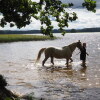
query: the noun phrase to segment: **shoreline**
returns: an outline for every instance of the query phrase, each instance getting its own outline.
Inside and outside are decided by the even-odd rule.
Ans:
[[[51,40],[57,39],[57,37],[55,37],[51,38],[50,36],[36,35],[31,35],[17,34],[0,34],[0,43],[4,43],[13,42],[26,41],[38,41]]]

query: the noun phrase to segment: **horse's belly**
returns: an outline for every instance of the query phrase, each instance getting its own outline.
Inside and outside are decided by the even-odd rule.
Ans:
[[[66,58],[66,55],[60,51],[57,52],[56,50],[54,57],[59,59],[62,58]]]
[[[57,55],[53,57],[60,59],[62,58],[66,58],[65,57]]]
[[[67,52],[63,50],[58,50],[54,52],[56,53],[55,54],[54,57],[59,59],[64,58],[70,58],[71,57],[71,53],[69,52]]]

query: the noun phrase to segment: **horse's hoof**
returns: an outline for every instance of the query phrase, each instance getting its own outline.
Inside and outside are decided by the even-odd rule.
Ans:
[[[51,64],[54,66],[54,63]]]
[[[66,65],[67,68],[70,68],[68,67],[70,66]]]
[[[81,64],[82,67],[87,67],[87,65],[85,64]]]
[[[68,62],[70,63],[74,62],[72,61]]]

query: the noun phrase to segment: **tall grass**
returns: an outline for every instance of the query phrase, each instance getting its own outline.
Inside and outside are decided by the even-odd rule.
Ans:
[[[56,39],[56,37],[50,38],[52,37],[40,35],[28,35],[14,34],[0,34],[0,43],[5,42],[11,42],[24,41],[33,41],[46,40]]]

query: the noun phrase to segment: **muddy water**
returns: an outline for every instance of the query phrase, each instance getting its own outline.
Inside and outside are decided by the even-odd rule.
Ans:
[[[100,92],[100,33],[90,33],[82,34],[84,33],[78,34],[80,33],[74,34],[67,34],[63,37],[59,35],[62,38],[60,39],[49,41],[41,41],[23,42],[5,43],[1,43],[0,46],[0,74],[3,74],[8,82],[9,83],[7,87],[8,88],[12,91],[20,96],[30,94],[38,98],[44,98],[47,100],[90,100],[100,100],[100,96],[99,98]],[[40,62],[36,65],[34,65],[35,60],[37,56],[39,50],[44,47],[54,46],[55,47],[61,47],[77,41],[81,39],[81,42],[86,42],[87,44],[87,51],[89,54],[89,56],[87,56],[87,67],[82,69],[81,62],[79,59],[78,50],[77,48],[73,54],[73,58],[74,62],[71,64],[69,69],[66,68],[64,59],[56,59],[54,60],[55,64],[53,67],[50,63],[50,59],[49,58],[44,67],[41,66],[41,61],[43,60],[44,56],[42,55]]]

